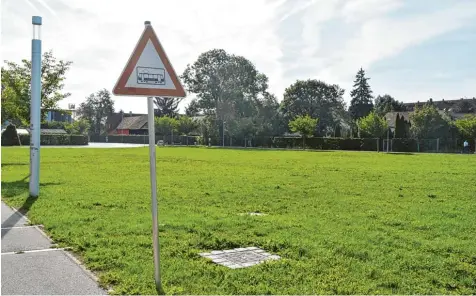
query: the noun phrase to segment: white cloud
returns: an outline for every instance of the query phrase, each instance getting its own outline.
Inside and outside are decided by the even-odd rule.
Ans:
[[[375,18],[365,21],[360,28],[359,32],[352,38],[348,40],[345,47],[335,52],[335,56],[339,56],[342,59],[325,70],[333,77],[335,77],[339,80],[348,80],[354,73],[345,70],[351,68],[354,72],[360,67],[368,68],[373,64],[384,59],[396,56],[404,50],[411,47],[422,43],[433,38],[461,27],[476,17],[476,2],[461,2],[460,4],[446,10],[431,13],[423,15],[417,15],[406,18]]]
[[[403,0],[354,0],[346,3],[343,7],[341,12],[344,19],[348,22],[360,21],[382,15],[397,9],[403,6]]]
[[[476,15],[476,2],[455,2],[449,10],[419,14],[405,18],[390,18],[389,14],[405,4],[399,0],[226,0],[176,0],[172,1],[156,0],[114,1],[108,0],[3,0],[2,5],[2,49],[3,59],[17,61],[30,57],[31,15],[43,15],[43,50],[52,49],[58,58],[70,60],[74,63],[67,77],[66,90],[74,94],[60,105],[65,106],[69,102],[79,103],[89,94],[103,88],[112,89],[143,29],[143,21],[150,20],[177,72],[182,73],[188,63],[193,63],[200,53],[215,48],[222,48],[231,53],[242,55],[254,62],[258,70],[268,75],[271,89],[280,99],[285,88],[297,79],[317,78],[348,87],[356,71],[360,66],[369,67],[377,62],[395,55],[410,47],[465,25]],[[146,110],[146,99],[117,97],[116,106],[127,111],[142,112]]]

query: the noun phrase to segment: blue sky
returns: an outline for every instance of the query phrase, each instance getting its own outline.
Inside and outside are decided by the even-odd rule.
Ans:
[[[271,90],[280,100],[285,88],[298,79],[314,78],[338,84],[346,90],[345,100],[349,100],[349,94],[355,74],[362,66],[371,78],[370,83],[375,95],[387,93],[402,101],[424,101],[431,97],[435,99],[451,99],[476,96],[476,1],[467,0],[271,0],[176,0],[172,1],[158,0],[115,1],[109,0],[2,0],[2,60],[18,61],[30,57],[31,15],[40,15],[44,17],[43,33],[44,49],[53,49],[56,57],[74,61],[66,82],[66,90],[71,92],[72,96],[60,104],[64,107],[69,103],[79,104],[88,95],[102,88],[112,89],[143,29],[143,21],[150,20],[177,72],[182,73],[188,63],[193,63],[200,53],[213,48],[223,48],[228,52],[244,56],[252,61],[259,70],[269,76]],[[137,112],[146,112],[146,100],[142,98],[115,97],[116,109]],[[183,108],[194,95],[190,95],[182,104]]]

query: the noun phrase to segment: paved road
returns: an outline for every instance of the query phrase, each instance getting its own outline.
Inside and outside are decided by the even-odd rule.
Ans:
[[[2,220],[1,237],[1,295],[103,295],[107,294],[103,289],[99,288],[97,283],[91,274],[80,266],[74,257],[65,251],[53,248],[53,242],[44,234],[38,226],[30,226],[27,219],[1,202],[1,216]]]

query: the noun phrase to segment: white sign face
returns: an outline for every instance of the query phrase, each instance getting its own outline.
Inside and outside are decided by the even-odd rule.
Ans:
[[[185,92],[164,50],[151,26],[149,24],[145,29],[125,68],[113,90],[114,95],[139,96],[148,96],[185,97]]]
[[[127,81],[126,87],[144,88],[165,89],[171,89],[175,90],[176,88],[171,78],[151,40],[149,40],[146,45],[133,71]]]

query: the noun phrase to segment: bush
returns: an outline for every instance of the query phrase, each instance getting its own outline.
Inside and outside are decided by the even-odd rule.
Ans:
[[[19,137],[17,133],[16,127],[12,124],[11,124],[6,127],[6,128],[1,137],[1,145],[4,146],[15,146],[20,145],[20,142]]]
[[[70,140],[71,138],[70,145],[87,145],[89,144],[88,137],[85,135],[70,135]]]
[[[342,138],[320,138],[314,137],[312,138],[307,138],[305,143],[306,147],[310,149],[329,150],[343,150],[366,151],[377,151],[377,139],[360,139],[356,138],[352,139]],[[302,148],[302,138],[290,137],[275,137],[273,140],[273,146],[277,148]]]
[[[57,146],[70,145],[88,145],[88,137],[84,135],[78,135],[56,134],[49,135],[40,135],[40,146],[44,145],[45,146],[49,146],[53,145]],[[21,145],[26,145],[26,146],[30,145],[30,135],[20,135]]]
[[[108,135],[107,138],[107,142],[110,143],[118,143],[137,144],[148,144],[149,140],[148,135]],[[103,138],[105,143],[106,142],[105,137],[106,139],[105,135]]]
[[[417,152],[418,150],[418,142],[416,139],[406,138],[394,138],[392,141],[392,151],[397,152]]]

